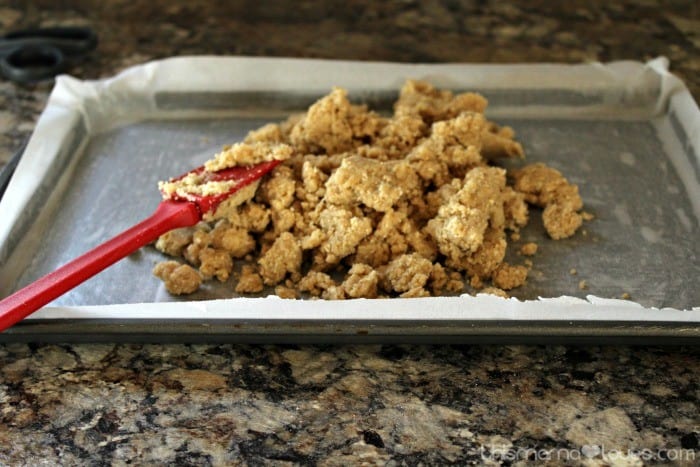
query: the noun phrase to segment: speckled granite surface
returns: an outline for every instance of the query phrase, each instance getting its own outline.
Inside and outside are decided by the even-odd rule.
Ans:
[[[634,462],[648,458],[692,461],[698,453],[698,353],[690,349],[581,348],[553,347],[425,347],[409,346],[307,347],[200,345],[46,345],[36,346],[12,344],[0,347],[0,463],[34,463],[44,460],[72,465],[82,463],[172,463],[176,465],[204,465],[293,463],[348,466],[356,463],[402,465],[493,462],[495,466],[517,460],[588,460],[592,466],[616,460]]]
[[[696,466],[700,459],[700,350],[691,348],[475,346],[307,346],[0,344],[0,465],[77,464],[269,465],[304,464],[334,465],[537,464],[635,465],[665,463]],[[238,6],[218,6],[205,2],[114,1],[8,2],[0,3],[0,30],[56,24],[91,25],[102,40],[97,53],[70,71],[80,78],[109,77],[126,66],[172,55],[207,53],[412,61],[517,62],[645,59],[664,54],[698,100],[700,93],[700,5],[690,1],[668,1],[662,9],[655,1],[591,2],[513,2],[325,2],[298,2],[292,9],[281,2],[238,2]],[[52,84],[21,86],[0,80],[0,166],[32,131]]]

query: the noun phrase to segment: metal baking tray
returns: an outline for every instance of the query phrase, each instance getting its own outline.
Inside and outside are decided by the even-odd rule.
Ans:
[[[59,78],[0,206],[0,296],[5,296],[148,216],[160,200],[156,182],[202,163],[224,145],[239,141],[250,130],[305,108],[336,85],[348,88],[352,99],[388,113],[401,85],[406,78],[426,79],[439,87],[480,92],[489,99],[488,118],[513,127],[527,154],[526,162],[545,161],[578,184],[587,210],[596,216],[573,239],[548,241],[535,210],[520,242],[535,241],[540,245],[528,282],[508,300],[486,295],[416,299],[349,300],[342,302],[235,297],[232,283],[211,283],[185,298],[169,296],[150,270],[163,256],[151,247],[141,249],[0,335],[0,340],[87,341],[376,342],[696,343],[700,341],[700,111],[682,82],[668,72],[666,60],[572,65],[430,65],[229,57],[182,57],[136,66],[108,80],[83,82],[67,76]]]

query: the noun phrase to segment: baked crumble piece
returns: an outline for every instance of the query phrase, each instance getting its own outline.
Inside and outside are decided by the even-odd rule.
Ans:
[[[167,291],[174,295],[190,294],[198,290],[202,282],[202,278],[196,269],[186,264],[182,264],[176,261],[171,260],[158,263],[153,270],[153,274],[164,282]]]
[[[264,285],[262,277],[258,273],[255,267],[250,265],[244,265],[241,270],[241,273],[234,290],[238,293],[258,293],[264,291]]]

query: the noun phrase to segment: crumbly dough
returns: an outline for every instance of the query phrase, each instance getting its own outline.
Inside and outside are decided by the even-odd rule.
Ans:
[[[428,231],[436,241],[441,253],[446,256],[449,265],[458,269],[466,269],[468,261],[484,243],[485,234],[489,226],[501,230],[504,224],[503,199],[500,192],[505,188],[505,170],[491,167],[477,167],[467,173],[460,189],[453,195],[449,197],[439,209],[436,217],[430,220],[427,225]]]
[[[256,181],[239,189],[237,180],[220,180],[216,178],[216,173],[225,169],[244,166],[249,166],[268,161],[283,161],[289,159],[293,153],[293,148],[287,144],[256,141],[239,143],[227,146],[212,159],[206,162],[203,166],[204,170],[197,170],[190,172],[179,178],[159,182],[158,186],[164,199],[182,199],[194,201],[201,197],[221,196],[231,193],[229,197],[217,207],[216,211],[203,213],[204,220],[211,221],[228,217],[229,213],[253,197],[257,190],[260,181]]]
[[[326,182],[325,200],[331,204],[345,206],[363,205],[376,211],[385,212],[401,203],[414,198],[422,192],[420,181],[415,172],[406,161],[392,161],[382,162],[358,156],[345,157],[340,166]]]
[[[385,290],[403,293],[420,289],[424,289],[430,278],[433,271],[433,265],[430,260],[423,257],[416,253],[402,255],[392,261],[385,267],[381,269],[384,288]]]
[[[240,276],[235,288],[236,293],[258,293],[264,291],[264,285],[262,277],[257,272],[256,267],[249,265],[243,265]]]
[[[241,188],[237,188],[232,195],[228,196],[224,201],[219,204],[213,212],[209,211],[203,214],[203,220],[207,222],[212,222],[229,217],[231,212],[235,212],[241,205],[252,199],[256,192],[260,183],[258,180]]]
[[[208,161],[204,164],[205,169],[212,172],[234,167],[243,166],[249,166],[268,161],[276,160],[281,161],[289,159],[293,153],[293,147],[282,143],[258,142],[244,143],[246,142],[225,146],[221,152],[217,153],[213,159]]]
[[[302,249],[294,235],[288,232],[283,232],[259,259],[260,273],[266,285],[275,285],[282,281],[289,274],[295,277],[299,276],[302,260]]]
[[[512,128],[507,126],[501,127],[492,122],[488,122],[487,130],[482,135],[482,143],[481,154],[485,159],[492,160],[506,157],[513,158],[524,158],[524,151],[521,144],[513,139],[515,134]]]
[[[492,277],[493,283],[496,287],[506,291],[523,285],[527,278],[528,268],[524,266],[514,266],[504,262],[499,265],[494,272]]]
[[[282,285],[275,286],[275,295],[281,298],[286,299],[298,299],[300,295],[298,290],[293,288]]]
[[[538,249],[538,245],[533,242],[529,242],[522,245],[519,251],[521,255],[528,256],[534,256],[536,253]]]
[[[342,287],[345,293],[348,297],[357,298],[361,297],[368,298],[376,298],[378,295],[378,288],[380,276],[376,270],[367,264],[359,263],[355,263],[350,269],[346,278],[342,283]]]
[[[233,262],[230,254],[225,250],[206,247],[199,252],[199,257],[200,265],[199,270],[206,279],[215,277],[222,282],[226,281],[229,277],[233,268]]]
[[[335,282],[328,274],[321,272],[312,270],[304,277],[299,281],[297,286],[300,292],[306,292],[315,297],[332,300],[346,298],[344,289]]]
[[[153,274],[164,282],[167,291],[174,295],[190,294],[198,290],[202,282],[202,277],[194,268],[186,264],[182,264],[176,261],[171,260],[161,262],[156,265],[153,270]]]
[[[351,105],[347,97],[347,91],[341,88],[334,88],[330,94],[313,104],[305,115],[291,130],[290,139],[291,143],[302,151],[308,153],[316,153],[335,154],[350,150],[362,144],[366,138],[371,138],[376,135],[383,124],[383,119],[373,112],[368,111],[366,106]]]
[[[455,96],[450,90],[438,90],[428,82],[415,80],[408,80],[401,89],[399,97],[394,106],[395,116],[415,116],[420,118],[427,124],[456,117],[464,112],[473,112],[483,114],[487,106],[487,100],[480,95],[473,93],[463,93]]]
[[[195,229],[187,227],[183,228],[174,229],[160,236],[156,242],[155,247],[160,251],[168,255],[176,257],[181,256],[185,248],[192,242],[194,230]]]
[[[169,232],[157,241],[156,248],[169,256],[184,258],[186,266],[168,260],[154,270],[173,294],[196,290],[202,280],[234,278],[234,289],[239,294],[259,293],[272,286],[278,296],[291,299],[307,296],[329,299],[433,296],[464,293],[466,282],[472,289],[502,296],[525,283],[532,261],[528,258],[522,266],[504,262],[510,241],[519,241],[521,229],[528,223],[531,206],[541,208],[545,228],[553,240],[571,236],[587,218],[577,188],[558,171],[539,162],[509,171],[493,163],[500,159],[524,159],[525,153],[512,128],[489,121],[484,114],[488,101],[478,94],[439,90],[427,82],[408,80],[401,89],[392,116],[381,115],[362,105],[350,103],[346,89],[336,88],[309,107],[308,111],[251,131],[242,142],[226,147],[204,166],[210,171],[274,160],[282,161],[274,170],[221,207],[197,227]],[[196,173],[182,179],[159,184],[164,196],[175,193],[207,195],[231,188],[224,182],[208,181]],[[520,246],[519,254],[532,257],[539,248],[533,241]],[[241,274],[232,274],[234,262],[242,262]]]
[[[334,265],[338,263],[344,258],[354,253],[360,242],[372,232],[372,220],[347,208],[332,205],[328,205],[320,211],[317,222],[312,223],[319,225],[309,235],[302,240],[303,249],[316,249],[318,254],[314,257],[316,266],[324,268],[328,265]]]
[[[256,241],[249,231],[241,227],[232,225],[228,220],[221,220],[215,226],[209,234],[210,240],[214,248],[228,252],[231,257],[236,258],[242,258],[256,249]]]
[[[474,113],[464,113],[452,119],[433,123],[430,135],[423,140],[408,154],[406,158],[425,182],[431,182],[437,186],[443,185],[456,176],[461,178],[466,171],[483,163],[480,151],[482,142],[482,134],[485,130],[486,120],[482,114]]]
[[[570,238],[581,225],[583,221],[582,215],[578,212],[582,209],[583,203],[578,192],[577,185],[570,184],[559,171],[542,163],[535,163],[513,172],[514,181],[514,188],[524,194],[527,201],[531,203],[544,208],[542,216],[545,228],[550,236],[554,239]]]
[[[187,174],[183,177],[165,182],[159,182],[159,188],[165,199],[171,199],[178,197],[189,200],[191,196],[211,196],[221,194],[230,191],[237,186],[238,182],[231,180],[220,181],[214,180],[208,180],[206,172],[192,172]]]

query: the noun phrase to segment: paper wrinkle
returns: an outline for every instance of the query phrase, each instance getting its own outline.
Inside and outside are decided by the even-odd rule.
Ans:
[[[661,77],[660,90],[659,97],[655,111],[656,114],[664,113],[668,108],[671,99],[676,93],[687,92],[690,97],[690,94],[685,85],[680,79],[669,71],[670,61],[665,57],[661,56],[651,60],[646,63],[646,67],[652,70]]]
[[[88,132],[92,134],[102,132],[119,125],[144,119],[153,115],[156,111],[153,95],[155,90],[154,79],[159,69],[157,61],[129,68],[113,77],[101,80],[83,81],[67,75],[59,76],[56,81],[56,86],[49,99],[49,105],[53,104],[80,111],[84,118]]]
[[[679,119],[683,124],[686,135],[695,151],[696,154],[700,153],[700,119],[694,117],[700,112],[698,105],[693,98],[683,81],[669,71],[669,60],[665,57],[659,57],[648,62],[647,65],[663,77],[661,95],[668,104],[672,98],[679,114]]]
[[[627,92],[654,96],[654,113],[664,112],[670,99],[683,95],[683,111],[693,115],[689,136],[696,148],[700,147],[700,121],[697,107],[682,81],[668,71],[668,59],[660,57],[645,63],[628,61],[571,65],[549,64],[494,65],[490,64],[407,64],[251,57],[224,57],[200,56],[170,58],[132,67],[111,78],[93,81],[82,81],[67,75],[59,76],[18,169],[0,206],[0,247],[5,245],[9,231],[43,176],[35,167],[47,167],[55,153],[60,132],[66,131],[66,120],[83,116],[89,134],[95,134],[122,124],[165,115],[155,104],[155,94],[163,91],[202,92],[269,89],[287,91],[317,91],[322,94],[335,84],[352,89],[396,90],[406,78],[429,79],[439,86],[488,89],[510,89],[515,83],[519,89],[560,89],[577,86],[586,91],[594,92],[611,88],[609,99],[629,99]],[[639,309],[651,310],[631,301],[589,296],[585,299],[565,296],[525,302],[480,294],[473,296],[391,300],[353,300],[332,303],[330,318],[401,319],[408,312],[406,319],[416,319],[416,309],[425,317],[465,319],[548,319],[571,320],[573,316],[598,320],[639,319]],[[328,315],[328,302],[280,300],[277,296],[263,299],[239,298],[213,301],[156,303],[86,307],[48,307],[34,314],[31,318],[117,318],[144,319],[156,317],[223,319],[245,316],[258,320],[269,315],[284,318],[284,310],[294,309],[303,315],[308,308],[310,316],[320,317],[319,307]],[[700,322],[700,306],[687,310],[664,309],[668,320]],[[449,308],[446,314],[440,310],[447,303],[460,309]],[[403,313],[398,303],[411,309]],[[386,305],[395,315],[386,315]]]

